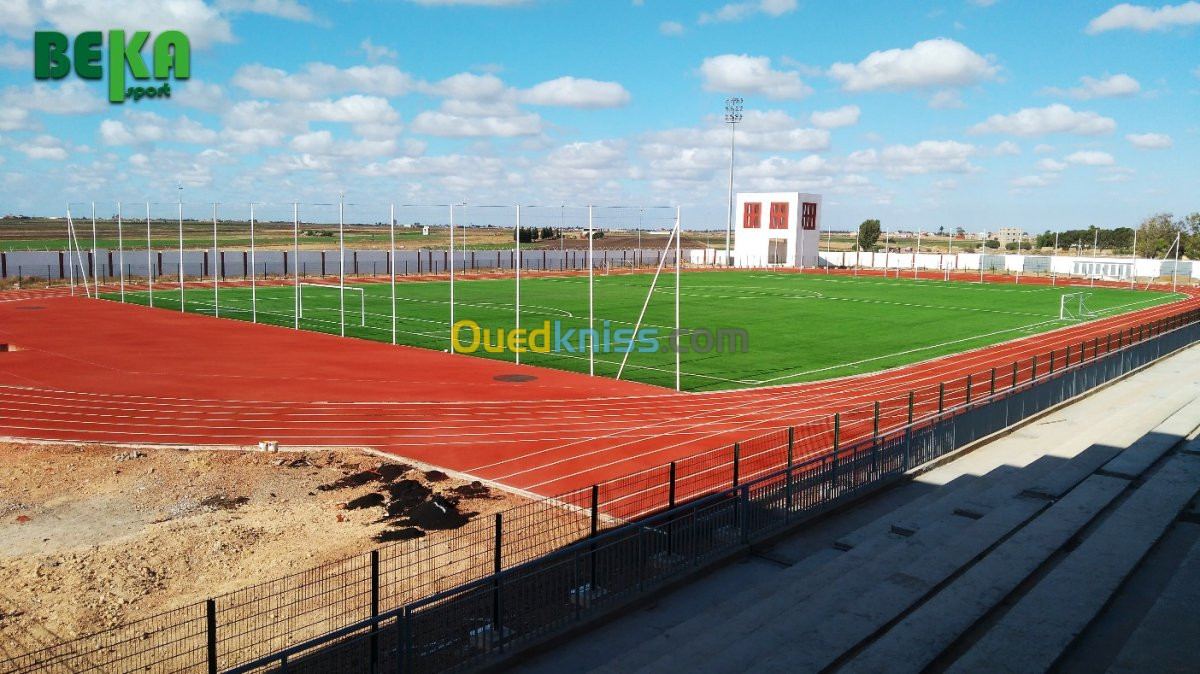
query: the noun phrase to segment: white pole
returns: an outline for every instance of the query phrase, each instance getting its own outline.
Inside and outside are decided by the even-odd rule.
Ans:
[[[735,137],[736,123],[730,123],[731,133],[731,148],[729,172],[729,199],[727,215],[727,227],[725,241],[725,254],[722,266],[728,268],[730,265],[730,251],[732,224],[734,216],[734,202],[733,185],[734,171]]]
[[[450,308],[449,319],[450,323],[449,328],[453,336],[453,327],[455,322],[454,267],[453,255],[454,251],[453,241],[454,233],[454,204],[451,204],[449,225],[450,230],[449,247],[450,251],[449,284],[449,294]]]
[[[1135,288],[1136,270],[1136,262],[1137,258],[1136,254],[1137,230],[1135,227],[1133,235],[1133,248],[1131,256],[1130,288],[1131,290]]]
[[[74,269],[74,252],[72,232],[73,226],[70,205],[68,204],[66,208],[67,222],[67,239],[68,243],[67,260],[69,264],[68,271],[68,276],[71,296],[75,296]]]
[[[339,295],[340,317],[340,336],[345,336],[345,303],[344,299],[345,281],[345,260],[344,237],[344,193],[339,193]]]
[[[887,272],[890,267],[890,226],[885,235],[885,260],[884,277],[887,278]]]
[[[153,308],[153,288],[154,268],[152,258],[151,221],[149,203],[147,200],[146,205],[147,246],[147,273],[149,288],[149,306]]]
[[[1051,273],[1052,271],[1052,286],[1056,286],[1057,273],[1055,263],[1058,255],[1059,233],[1055,231],[1054,251],[1053,255]]]
[[[918,227],[918,233],[916,246],[915,251],[913,257],[913,278],[916,279],[917,277],[917,254],[918,256],[920,251],[921,233],[921,229],[922,228]]]
[[[299,307],[300,299],[299,295],[300,271],[300,260],[298,242],[298,202],[293,202],[293,267],[294,289],[294,329],[299,330]]]
[[[679,335],[681,330],[680,311],[681,257],[681,208],[677,206],[675,229],[676,233],[676,252],[675,315],[675,335]],[[681,391],[681,377],[680,354],[679,349],[675,349],[675,391]]]
[[[98,272],[99,264],[97,238],[96,220],[95,213],[95,201],[91,202],[91,215],[93,240],[92,257],[92,264],[93,286],[98,288]]]
[[[178,258],[179,262],[178,269],[178,275],[180,291],[180,308],[181,312],[186,310],[184,291],[184,277],[183,266],[184,262],[183,251],[182,199],[182,186],[179,187],[178,216],[178,242],[179,246],[178,253]]]
[[[589,315],[588,319],[589,327],[589,374],[594,376],[594,342],[595,338],[594,323],[594,283],[593,260],[593,236],[594,232],[593,217],[593,206],[588,206],[588,213],[588,293]]]
[[[80,277],[85,289],[86,296],[90,298],[91,294],[89,282],[87,276],[86,270],[82,256],[82,250],[77,239],[77,233],[68,207],[68,223],[70,235],[74,240],[74,248],[76,255],[76,261],[80,267],[81,276]]]
[[[395,274],[396,262],[395,239],[395,225],[394,204],[390,204],[389,226],[390,237],[389,249],[390,259],[390,267],[389,271],[390,279],[391,303],[391,338],[393,346],[397,344],[396,298],[396,283]]]
[[[666,261],[666,252],[669,252],[672,244],[672,239],[678,235],[678,225],[672,229],[671,234],[663,250],[663,254],[660,255],[658,265],[637,320],[633,329],[633,334],[635,338],[639,330],[650,300],[656,286],[659,277]],[[620,364],[616,378],[620,379],[632,348],[625,351]]]
[[[861,255],[861,243],[860,236],[861,232],[856,232],[856,236],[855,253],[856,257],[855,259],[854,276],[857,276],[857,274],[859,267]]]
[[[218,204],[214,201],[213,206],[213,257],[212,264],[214,296],[214,316],[219,318],[219,286],[220,260],[217,226],[217,217]]]
[[[252,322],[257,323],[256,286],[255,233],[255,224],[254,205],[252,201],[250,205],[250,219],[249,223],[250,235],[250,274],[252,301]]]
[[[1180,253],[1181,231],[1177,235],[1175,242],[1175,264],[1172,273],[1172,290],[1174,293],[1177,289],[1177,271]]]
[[[515,309],[515,327],[519,335],[520,325],[520,306],[521,308],[520,296],[522,259],[522,254],[520,246],[521,218],[521,210],[520,205],[516,205],[516,261],[517,265],[516,274]],[[520,349],[514,350],[515,363],[520,364]]]
[[[120,292],[121,302],[125,303],[125,267],[123,253],[123,229],[121,203],[117,201],[117,221],[118,243],[118,260],[120,279]]]

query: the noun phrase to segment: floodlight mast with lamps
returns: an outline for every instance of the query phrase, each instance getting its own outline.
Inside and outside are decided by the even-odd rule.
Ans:
[[[739,97],[726,98],[724,121],[731,126],[731,147],[729,177],[729,197],[726,238],[725,245],[725,266],[731,266],[730,250],[734,203],[733,186],[734,167],[735,137],[736,124],[743,119],[743,99]]]

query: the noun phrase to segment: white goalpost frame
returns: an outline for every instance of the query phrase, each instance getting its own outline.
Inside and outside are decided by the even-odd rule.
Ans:
[[[1085,301],[1092,293],[1083,292],[1076,292],[1064,293],[1060,298],[1060,307],[1059,320],[1078,320],[1090,317],[1094,315],[1086,309]],[[1073,315],[1068,315],[1067,306],[1070,299],[1075,299],[1077,304],[1075,314]]]
[[[649,288],[638,318],[634,326],[632,339],[636,338],[649,303],[666,260],[668,256],[662,255]],[[677,238],[679,234],[679,223],[677,218],[676,222],[663,250],[669,252],[672,244],[672,239]],[[634,349],[630,348],[625,351],[615,378],[620,380],[630,352]],[[678,280],[676,290],[678,294]]]
[[[178,204],[178,258],[179,262],[178,271],[178,275],[180,294],[180,312],[186,312],[186,305],[184,291],[184,266],[183,243],[182,204],[180,190],[180,198]]]
[[[95,201],[91,202],[91,219],[93,239],[92,254],[92,273],[93,287],[97,288],[97,296],[99,287],[98,278],[99,261],[98,254],[98,248],[97,231],[95,209]]]
[[[299,304],[298,319],[303,317],[303,287],[309,287],[338,289],[340,295],[347,291],[356,292],[360,292],[360,327],[366,327],[365,316],[365,290],[362,288],[351,286],[325,284],[313,282],[300,282],[297,287],[299,298]],[[342,310],[344,316],[344,306]],[[343,325],[344,331],[344,321],[342,321]]]
[[[345,301],[344,297],[345,283],[345,259],[344,236],[344,193],[339,193],[339,290],[340,322],[340,336],[345,336]]]
[[[675,311],[675,334],[680,335],[680,295],[681,273],[681,235],[676,235],[676,256]],[[679,349],[675,349],[675,387],[676,391],[681,391],[681,386],[680,354]],[[681,207],[676,206],[676,220],[675,227],[677,232],[681,230]]]
[[[118,244],[119,285],[121,302],[125,303],[125,270],[123,244],[123,228],[121,203],[117,201],[117,222]]]
[[[73,259],[74,253],[71,234],[71,210],[69,202],[66,206],[67,224],[67,240],[68,244],[67,259],[70,263],[68,267],[68,278],[71,297],[75,295],[74,270],[74,263]]]
[[[449,204],[449,300],[450,304],[449,311],[449,328],[451,337],[454,335],[453,330],[455,322],[455,294],[454,259],[454,228],[455,224],[454,213],[454,204]]]
[[[1054,251],[1051,265],[1052,287],[1056,286],[1057,274],[1056,267],[1054,263],[1056,260],[1058,255],[1059,233],[1055,231]]]
[[[89,286],[87,270],[82,257],[82,250],[78,241],[77,232],[68,206],[68,225],[71,237],[74,242],[75,258],[80,270],[80,277],[85,289],[85,294],[88,298],[92,298],[91,286]]]

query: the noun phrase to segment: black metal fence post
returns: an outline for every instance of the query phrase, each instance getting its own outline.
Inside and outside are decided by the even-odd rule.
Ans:
[[[995,393],[996,373],[996,367],[991,368],[990,376],[989,397],[993,397]]]
[[[939,384],[938,403],[938,414],[941,415],[944,410],[944,402],[945,386],[944,382]]]
[[[1031,375],[1031,383],[1036,380],[1037,372],[1037,367],[1038,359],[1036,354],[1032,356]]]
[[[493,601],[493,611],[492,634],[503,649],[501,614],[501,580],[502,556],[502,512],[497,512],[495,516],[494,548],[493,571],[494,578]]]
[[[971,402],[972,387],[973,383],[972,374],[968,374],[966,380],[966,396],[965,403],[968,404]]]
[[[1048,374],[1052,375],[1054,371],[1055,359],[1056,354],[1054,348],[1050,352],[1049,365],[1049,369]]]
[[[215,600],[210,598],[206,600],[207,636],[207,662],[209,674],[217,674],[218,670],[217,655],[217,630],[216,609]]]
[[[370,554],[371,578],[371,615],[374,620],[371,626],[370,652],[371,672],[378,672],[379,649],[377,632],[379,627],[378,619],[379,613],[379,549],[371,549]]]
[[[740,459],[740,443],[735,442],[733,446],[733,467],[732,486],[737,487],[739,483]]]
[[[598,532],[598,485],[592,485],[591,494],[591,531],[589,537],[594,539]],[[590,552],[589,591],[596,589],[597,571],[596,547],[593,542],[590,547]]]

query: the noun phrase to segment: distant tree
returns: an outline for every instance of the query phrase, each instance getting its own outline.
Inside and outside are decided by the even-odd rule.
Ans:
[[[860,225],[858,238],[859,242],[860,250],[869,249],[874,247],[881,235],[881,225],[879,219],[870,219],[863,221]]]
[[[1142,257],[1155,258],[1166,256],[1177,235],[1183,231],[1185,226],[1184,220],[1175,221],[1171,213],[1160,213],[1145,219],[1137,228],[1137,254]]]
[[[960,226],[955,229],[956,236],[961,237],[965,236],[966,232],[964,228]]]
[[[939,226],[937,233],[938,236],[945,236],[946,232],[944,226],[940,225]]]
[[[1200,212],[1194,212],[1186,216],[1182,221],[1186,235],[1186,242],[1183,247],[1183,252],[1189,259],[1194,260],[1200,259]]]
[[[990,249],[995,250],[1000,248],[1000,242],[996,239],[989,239],[984,244],[986,248]]]

